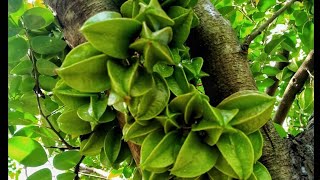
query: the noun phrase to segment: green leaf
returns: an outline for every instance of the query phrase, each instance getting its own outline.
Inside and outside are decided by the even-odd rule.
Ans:
[[[254,150],[254,163],[258,162],[257,161],[262,155],[263,141],[263,137],[260,131],[260,130],[257,131],[248,135],[248,139],[249,138]]]
[[[192,90],[186,76],[184,71],[182,67],[176,66],[175,66],[174,70],[173,75],[167,78],[166,79],[166,80],[168,84],[169,88],[174,95],[177,96],[188,93]]]
[[[170,92],[168,87],[165,81],[159,74],[155,73],[154,72],[153,76],[155,83],[154,87],[152,89],[142,96],[132,98],[129,105],[129,110],[133,116],[137,121],[142,121],[149,120],[155,117],[159,114],[161,113],[168,103],[170,95]]]
[[[36,62],[36,66],[39,73],[44,75],[53,76],[57,75],[55,71],[55,70],[59,67],[50,61],[44,60],[39,60]]]
[[[71,151],[66,151],[56,155],[53,159],[53,165],[56,169],[63,170],[67,170],[72,168],[76,166],[80,160],[81,158],[81,153],[80,155],[79,151],[69,150]]]
[[[91,134],[89,138],[82,141],[80,147],[80,152],[82,155],[89,156],[94,156],[99,154],[104,145],[104,141],[106,136],[106,133],[105,133],[108,127],[109,126],[103,125],[99,125],[101,126],[97,126],[97,127],[93,133]]]
[[[53,90],[55,86],[58,81],[58,79],[56,79],[50,76],[44,75],[40,75],[39,78],[39,83],[41,88],[47,91],[51,91]]]
[[[279,37],[280,36],[276,36],[274,37],[273,37],[271,41],[265,46],[264,51],[268,54],[270,55],[274,53],[279,45],[286,39],[283,36]]]
[[[203,113],[203,99],[201,95],[198,91],[193,91],[193,92],[185,94],[178,96],[175,98],[170,102],[169,107],[171,111],[176,112],[183,113],[184,115],[184,120],[186,124],[187,124],[191,123],[189,121],[191,118],[194,122],[194,119],[197,119],[201,117]]]
[[[56,176],[57,180],[73,180],[76,175],[74,173],[66,172],[68,173],[64,173],[57,175],[57,178]]]
[[[314,88],[312,87],[307,87],[298,95],[299,105],[301,109],[305,110],[312,106],[313,106],[314,102]]]
[[[276,123],[273,123],[274,126],[277,132],[281,138],[286,138],[288,133],[286,132],[284,128],[280,125]]]
[[[287,36],[285,36],[285,40],[281,43],[281,46],[286,50],[290,52],[295,52],[297,51],[296,44]],[[280,54],[280,55],[277,56],[280,58],[280,61],[284,60],[286,62],[289,60],[287,59]]]
[[[305,23],[302,30],[302,34],[299,34],[300,39],[304,46],[305,46],[310,50],[314,48],[314,26],[313,22],[309,21]]]
[[[41,145],[41,144],[34,140],[28,137],[16,136],[9,139],[8,140],[8,153],[9,157],[28,167],[35,167],[40,166],[46,163],[48,159],[45,151]]]
[[[266,10],[267,10],[271,7],[276,4],[276,0],[259,0],[258,4],[257,5],[258,10],[261,12],[266,12]]]
[[[148,170],[154,172],[159,172],[159,173],[167,171],[169,168],[169,166],[173,164],[176,158],[174,154],[175,146],[175,144],[178,144],[178,136],[177,131],[172,131],[168,133],[165,135],[161,132],[159,130],[148,135],[143,142],[142,146],[141,147],[140,167],[143,169]]]
[[[174,71],[173,67],[171,66],[169,66],[163,63],[158,63],[154,65],[153,68],[153,72],[155,72],[159,73],[162,77],[166,78],[172,75]]]
[[[211,170],[207,172],[208,176],[209,176],[210,180],[232,180],[232,178],[225,174],[215,168],[212,168]]]
[[[243,90],[245,91],[240,91],[228,97],[221,102],[217,107],[221,109],[227,109],[231,110],[234,109],[239,109],[238,114],[231,120],[229,124],[233,126],[238,129],[239,129],[247,134],[249,134],[257,130],[263,126],[269,119],[275,102],[275,98],[267,95],[263,93],[257,91],[247,90]]]
[[[26,55],[29,47],[27,42],[24,38],[20,37],[12,37],[14,38],[9,38],[8,43],[8,62],[10,63],[14,62],[18,62],[20,59]]]
[[[28,175],[27,180],[40,180],[38,179],[45,180],[52,180],[52,174],[51,170],[47,168],[42,168],[44,169],[41,169],[35,172],[29,176]]]
[[[134,123],[130,125],[131,124],[126,123],[122,130],[123,132],[123,139],[126,141],[132,141],[135,143],[142,143],[141,139],[142,140],[150,133],[157,130],[158,129],[162,128],[161,124],[160,123],[150,122],[143,126],[137,122],[134,122]]]
[[[76,110],[70,110],[72,111],[67,111],[62,113],[57,120],[59,125],[59,128],[65,133],[70,134],[76,136],[90,133],[91,131],[91,127],[89,122],[84,121],[78,117]]]
[[[158,30],[165,27],[174,25],[174,21],[170,18],[162,8],[158,1],[159,0],[150,0],[148,5],[144,4],[145,3],[140,3],[140,9],[139,14],[134,18],[141,22],[146,21],[149,27],[150,27],[154,30]]]
[[[273,76],[277,75],[280,71],[277,67],[268,66],[264,66],[262,70],[262,73],[267,74],[269,76]]]
[[[66,42],[60,39],[54,38],[56,37],[40,36],[35,36],[37,37],[33,37],[30,41],[31,47],[36,53],[43,54],[55,54],[60,52],[65,49],[66,45],[67,45]]]
[[[29,60],[24,60],[22,61],[13,68],[10,72],[10,74],[23,75],[30,75],[33,69],[33,66],[31,61]]]
[[[225,134],[222,135],[217,143],[217,146],[219,150],[228,163],[229,164],[240,179],[245,179],[249,178],[253,170],[254,158],[254,150],[252,145],[249,139],[243,132],[239,131],[237,133]]]
[[[258,162],[255,164],[254,165],[253,169],[253,173],[257,178],[259,180],[261,179],[266,180],[272,180],[272,178],[267,169],[262,163]]]
[[[24,24],[27,28],[32,30],[39,29],[43,28],[49,25],[54,21],[54,17],[50,10],[45,8],[39,7],[36,7],[29,9],[22,15]]]
[[[31,138],[35,138],[40,136],[39,135],[37,132],[39,129],[39,127],[38,126],[26,126],[22,128],[15,132],[14,136],[23,136]]]
[[[115,127],[111,129],[107,134],[104,141],[104,151],[108,160],[111,164],[115,163],[119,155],[121,148],[122,138],[122,134],[120,130],[117,128]]]
[[[82,60],[67,67],[63,66],[56,70],[58,74],[65,82],[69,86],[79,91],[84,92],[99,92],[104,91],[110,88],[110,81],[108,77],[107,69],[106,65],[107,61],[107,56],[103,54],[86,59],[82,59]]]
[[[105,112],[107,108],[108,98],[107,96],[102,96],[104,97],[99,98],[95,96],[91,96],[90,99],[90,104],[86,104],[78,108],[77,113],[79,117],[85,121],[92,122],[98,122]],[[110,112],[109,110],[108,115]]]
[[[87,20],[81,28],[80,30],[88,41],[97,49],[110,56],[115,58],[124,59],[129,56],[128,51],[129,44],[132,39],[137,36],[141,27],[141,23],[137,20],[126,18],[121,18],[121,14],[114,12],[105,11],[99,13],[92,17]]]
[[[201,123],[192,126],[192,131],[205,131],[206,133],[205,139],[204,140],[208,145],[212,146],[216,144],[220,137],[223,131],[223,127],[221,126],[216,122],[205,120],[204,119],[199,122]]]
[[[57,99],[63,102],[63,104],[72,109],[76,109],[81,106],[85,104],[89,103],[90,99],[89,97],[96,94],[82,93],[80,92],[71,88],[65,84],[63,80],[59,80],[56,84],[56,86],[53,90],[54,95],[58,98]]]
[[[9,111],[8,114],[8,125],[29,125],[33,123],[33,121],[29,119],[26,119],[24,115],[24,113],[17,111]]]
[[[230,177],[232,178],[239,179],[238,175],[237,175],[233,169],[222,155],[223,154],[220,154],[217,161],[215,165],[216,170],[217,169],[224,174],[225,174]]]
[[[171,174],[181,177],[187,178],[190,177],[195,177],[200,175],[210,170],[215,164],[217,160],[219,154],[217,149],[216,148],[212,148],[206,144],[202,143],[196,132],[191,131],[187,137],[180,150],[177,157],[173,167],[171,170]]]
[[[193,13],[192,9],[186,9],[179,6],[171,6],[167,12],[168,12],[168,16],[173,19],[174,23],[173,28],[173,36],[172,43],[174,46],[178,46],[183,44],[187,39],[190,33],[190,31],[193,19]]]
[[[298,26],[302,26],[308,19],[307,13],[303,11],[295,11],[294,10],[293,15],[295,19],[295,25]]]
[[[8,3],[8,13],[10,14],[16,12],[21,8],[23,4],[23,0],[9,0]]]
[[[21,32],[22,28],[17,25],[13,19],[8,19],[8,38],[9,38],[18,34]],[[8,2],[12,1],[16,1],[14,0],[11,0]],[[19,1],[21,0],[17,0]]]

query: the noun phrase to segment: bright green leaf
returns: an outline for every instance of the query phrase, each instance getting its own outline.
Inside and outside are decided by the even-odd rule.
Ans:
[[[44,169],[41,169],[35,172],[29,176],[28,175],[27,180],[40,180],[38,179],[45,180],[52,180],[52,174],[51,170],[47,168],[42,168]]]
[[[36,53],[43,54],[55,54],[60,52],[65,49],[66,45],[67,45],[65,41],[53,37],[43,36],[36,36],[31,39],[30,42],[32,48]]]
[[[23,57],[26,55],[29,47],[27,42],[24,38],[20,37],[12,37],[14,38],[9,38],[8,43],[8,62],[17,62]]]
[[[8,140],[8,153],[9,157],[28,167],[35,167],[40,166],[47,162],[48,158],[46,153],[40,143],[28,137],[17,136],[9,139]]]

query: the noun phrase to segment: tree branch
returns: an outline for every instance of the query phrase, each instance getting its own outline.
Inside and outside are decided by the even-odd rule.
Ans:
[[[75,167],[74,172],[76,175],[74,179],[75,180],[79,180],[79,176],[80,166],[81,163],[85,157],[86,156],[82,156],[78,163]]]
[[[314,50],[311,50],[305,60],[291,79],[285,91],[281,101],[273,119],[275,123],[277,123],[281,125],[284,121],[287,114],[288,113],[297,93],[301,90],[309,75],[308,71],[313,73],[314,67]]]
[[[29,51],[28,55],[33,65],[33,71],[34,75],[35,83],[34,91],[36,96],[37,104],[39,111],[40,114],[46,121],[55,134],[59,137],[63,144],[65,144],[68,149],[72,149],[75,148],[65,141],[65,140],[60,134],[54,127],[48,118],[49,117],[45,115],[42,109],[40,101],[40,97],[44,97],[44,95],[42,91],[41,90],[39,80],[39,73],[37,69],[36,62],[36,60],[34,56],[33,51],[32,49],[29,49]],[[24,30],[25,28],[27,38],[30,40],[31,39],[28,33],[28,29],[23,25]],[[28,41],[29,45],[29,47],[32,47],[30,41]]]
[[[80,168],[79,174],[81,174],[85,175],[99,178],[104,179],[108,179],[108,174],[110,173],[107,173],[107,172],[100,169],[92,168],[93,167],[88,167],[82,164],[81,163]],[[94,173],[95,173],[99,175],[100,176],[92,175],[92,173]]]
[[[274,84],[266,89],[265,93],[271,96],[275,96],[274,95],[279,85],[279,80],[274,76],[272,76],[268,77],[274,80]],[[287,62],[277,62],[275,66],[277,68],[280,70],[282,70],[288,65],[290,64]],[[287,61],[289,57],[289,51],[285,50],[283,50],[281,54],[286,58]]]
[[[245,41],[244,42],[242,46],[244,50],[244,52],[248,52],[247,51],[251,42],[259,35],[264,31],[266,27],[267,27],[280,15],[292,5],[296,0],[290,0],[290,1],[276,12],[274,13],[272,17],[271,17],[264,23],[259,27],[255,29],[252,33],[247,36]]]

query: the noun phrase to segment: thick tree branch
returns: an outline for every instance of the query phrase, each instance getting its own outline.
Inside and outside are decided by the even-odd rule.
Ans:
[[[210,103],[214,106],[230,95],[241,90],[257,90],[256,85],[251,72],[246,55],[244,54],[236,35],[229,22],[223,18],[219,12],[215,9],[209,0],[199,0],[195,8],[195,11],[200,20],[200,25],[192,30],[188,42],[192,56],[201,56],[204,60],[203,70],[211,75],[207,78],[203,78],[203,82],[206,93],[210,98]],[[292,173],[289,154],[288,153],[288,147],[284,141],[280,137],[276,131],[271,121],[269,121],[263,128],[262,132],[265,140],[264,144],[263,155],[260,160],[268,169],[273,179],[278,180],[291,179]]]
[[[274,95],[279,85],[279,80],[274,76],[272,76],[268,77],[274,80],[274,84],[266,89],[265,93],[271,96],[275,96]],[[280,70],[282,70],[288,65],[290,64],[287,62],[277,62],[275,66],[277,68]],[[289,57],[289,51],[285,50],[283,50],[281,54],[286,58],[287,61]]]
[[[247,36],[242,46],[243,47],[245,52],[247,52],[248,49],[251,42],[267,28],[275,19],[291,6],[296,0],[290,0],[290,1],[276,12],[264,23],[259,27],[255,29],[252,33]]]
[[[291,79],[285,91],[281,101],[273,119],[275,123],[277,123],[281,125],[284,121],[288,113],[297,93],[301,90],[310,74],[307,72],[313,72],[314,68],[314,52],[315,51],[311,50],[305,60]]]

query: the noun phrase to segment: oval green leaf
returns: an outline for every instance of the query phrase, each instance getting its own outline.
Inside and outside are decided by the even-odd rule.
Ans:
[[[14,38],[9,38],[8,43],[8,61],[11,62],[17,62],[23,57],[26,55],[29,47],[27,42],[24,38],[20,37],[12,37]]]
[[[32,30],[44,28],[45,27],[52,23],[54,21],[54,17],[50,10],[46,8],[39,7],[35,7],[25,11],[25,12],[22,17],[23,17],[23,21],[24,23],[27,28]]]
[[[222,135],[217,143],[217,146],[219,150],[228,163],[232,168],[240,179],[245,179],[249,178],[253,170],[254,158],[254,150],[249,138],[243,133],[243,132],[239,131],[236,133],[228,134],[224,134]]]
[[[41,169],[35,172],[29,176],[28,175],[27,180],[40,180],[38,179],[45,180],[52,180],[52,174],[51,170],[47,168],[42,168],[44,169]]]
[[[67,45],[66,42],[60,39],[54,38],[56,37],[42,36],[35,36],[37,37],[33,37],[30,41],[31,47],[36,53],[43,54],[54,54],[60,52],[65,49],[66,45]]]
[[[111,129],[107,134],[104,141],[104,151],[109,162],[112,164],[116,161],[119,155],[120,149],[121,151],[122,133],[115,127]]]
[[[76,110],[70,110],[72,111],[63,112],[65,113],[61,114],[57,120],[61,131],[66,132],[64,133],[70,134],[76,136],[90,133],[91,131],[91,127],[89,122],[84,121],[78,117]]]
[[[28,137],[18,136],[16,136],[9,139],[8,140],[8,153],[9,157],[28,167],[35,167],[40,166],[46,163],[48,159],[45,151],[41,145],[41,144],[34,140]]]
[[[196,132],[191,131],[187,137],[180,150],[177,157],[173,167],[171,170],[171,174],[178,176],[178,177],[189,178],[198,176],[208,171],[214,166],[219,155],[219,151],[215,148],[211,148],[209,145],[202,143]]]

